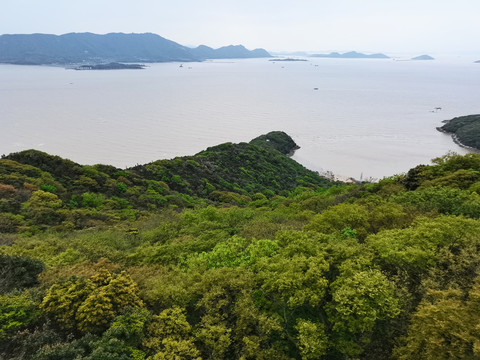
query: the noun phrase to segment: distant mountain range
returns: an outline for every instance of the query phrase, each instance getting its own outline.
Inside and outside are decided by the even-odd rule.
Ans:
[[[336,52],[332,52],[328,54],[316,54],[310,55],[311,57],[332,58],[368,58],[383,59],[387,59],[390,57],[386,55],[381,53],[372,54],[368,55],[368,54],[361,53],[354,51],[350,51],[352,52],[340,53]]]
[[[243,45],[232,45],[214,49],[204,45],[194,48],[187,47],[152,33],[136,34],[112,33],[101,35],[90,33],[71,33],[62,35],[38,34],[24,34],[0,35],[0,63],[25,64],[64,64],[122,62],[138,62],[199,61],[208,59],[255,58],[272,56],[264,49],[247,50]]]

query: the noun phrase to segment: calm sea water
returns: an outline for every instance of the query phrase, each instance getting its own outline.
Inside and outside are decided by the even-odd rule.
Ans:
[[[304,62],[271,62],[266,59],[249,60],[217,61],[184,64],[182,68],[176,63],[153,64],[144,70],[98,71],[77,71],[54,67],[0,65],[0,154],[33,148],[65,157],[82,164],[106,163],[123,168],[156,160],[194,154],[210,146],[229,141],[236,142],[247,141],[271,130],[284,130],[301,146],[293,158],[312,170],[329,171],[340,176],[360,178],[380,178],[404,172],[414,166],[451,151],[462,153],[467,152],[454,144],[449,136],[436,131],[443,120],[462,115],[480,113],[480,65],[467,61],[406,61],[359,59],[314,59]],[[440,111],[432,112],[435,107],[442,107]]]

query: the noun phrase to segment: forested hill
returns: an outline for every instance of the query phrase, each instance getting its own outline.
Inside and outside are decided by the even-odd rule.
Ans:
[[[192,207],[196,204],[219,203],[245,204],[255,198],[261,198],[287,194],[298,186],[314,188],[333,186],[332,182],[307,169],[287,156],[298,147],[288,135],[279,131],[260,136],[249,143],[227,143],[211,147],[193,156],[178,157],[170,160],[161,160],[124,170],[108,165],[83,166],[72,161],[35,150],[30,150],[9,154],[0,160],[0,182],[7,186],[14,186],[12,190],[16,195],[4,203],[4,209],[14,214],[21,213],[24,209],[21,204],[27,199],[32,192],[42,197],[55,199],[58,203],[57,209],[77,210],[83,214],[83,209],[102,208],[125,213],[158,209],[168,207]],[[49,225],[60,225],[72,214],[64,211],[57,211],[47,216],[31,213],[27,218],[34,217],[33,221],[42,226]],[[76,228],[86,226],[84,216],[77,216],[73,223]],[[103,216],[109,212],[103,212]]]
[[[433,160],[431,165],[420,165],[407,172],[372,183],[352,184],[328,182],[285,156],[297,146],[285,133],[273,132],[247,143],[218,145],[193,156],[159,161],[125,170],[106,165],[83,166],[62,158],[32,150],[9,155],[0,161],[0,360],[96,360],[100,359],[141,360],[175,359],[196,360],[383,360],[480,359],[480,168],[480,154],[457,155],[452,153]]]
[[[49,34],[12,34],[0,35],[0,63],[27,64],[75,64],[84,62],[92,64],[119,62],[155,62],[178,61],[199,61],[207,59],[242,58],[270,57],[269,53],[263,49],[258,49],[250,51],[241,45],[224,47],[217,49],[201,46],[192,49],[152,33],[136,34],[111,33],[103,35],[88,33],[71,33],[58,36]]]

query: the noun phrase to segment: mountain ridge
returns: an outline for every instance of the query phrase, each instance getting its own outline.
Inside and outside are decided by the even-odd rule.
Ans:
[[[43,65],[48,64],[100,63],[115,62],[160,62],[179,61],[183,62],[198,61],[209,59],[271,57],[269,53],[263,49],[248,50],[242,45],[230,45],[215,49],[203,45],[192,49],[153,33],[131,34],[120,33],[96,34],[88,32],[84,33],[70,33],[58,35],[35,33],[37,34],[8,34],[0,35],[0,63]]]

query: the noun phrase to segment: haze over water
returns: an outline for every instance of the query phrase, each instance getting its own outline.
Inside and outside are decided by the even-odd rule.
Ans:
[[[51,67],[0,65],[0,154],[33,148],[64,157],[82,164],[105,163],[123,168],[156,160],[194,154],[218,143],[248,141],[257,136],[273,130],[283,130],[293,137],[301,148],[293,158],[312,170],[329,171],[344,177],[380,178],[403,172],[414,166],[451,151],[467,153],[446,135],[435,130],[443,121],[457,116],[480,113],[480,65],[468,60],[403,61],[368,59],[311,59],[305,62],[271,62],[266,59],[254,59],[180,64],[176,63],[151,64],[144,70],[96,71],[77,71]]]

